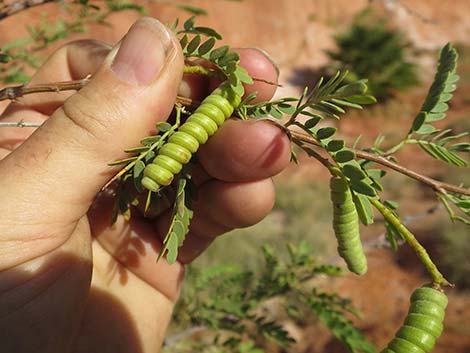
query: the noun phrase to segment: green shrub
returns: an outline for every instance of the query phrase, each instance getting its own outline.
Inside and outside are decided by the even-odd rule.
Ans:
[[[449,278],[459,289],[470,289],[470,234],[467,225],[455,223],[456,224],[442,226],[440,230],[440,240],[438,245],[439,253],[439,257],[438,261]]]
[[[368,79],[368,85],[372,94],[379,98],[385,98],[391,95],[394,90],[405,90],[419,83],[417,72],[417,65],[407,60],[407,54],[408,45],[400,32],[388,28],[384,19],[380,19],[367,10],[357,16],[347,31],[335,36],[337,50],[328,52],[329,57],[334,60],[333,69],[346,69],[350,71],[349,79],[352,81],[362,77]]]

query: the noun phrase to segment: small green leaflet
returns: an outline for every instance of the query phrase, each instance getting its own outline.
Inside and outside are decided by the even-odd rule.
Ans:
[[[344,148],[345,144],[344,140],[332,140],[328,142],[327,147],[328,152],[336,152]]]
[[[166,132],[172,129],[172,125],[170,123],[166,122],[160,122],[156,124],[156,129],[161,132]]]
[[[335,153],[334,156],[335,161],[339,163],[345,163],[350,161],[354,159],[356,157],[355,156],[354,152],[346,148]]]
[[[326,128],[321,128],[316,132],[317,138],[321,140],[326,139],[334,135],[335,134],[337,129],[333,127],[324,127]]]
[[[135,163],[133,170],[133,175],[134,185],[138,192],[142,192],[143,190],[142,184],[143,172],[145,168],[145,163],[140,160]]]
[[[227,54],[229,50],[229,46],[225,45],[224,45],[212,51],[211,52],[209,56],[209,60],[213,62],[214,62]]]
[[[367,195],[365,196],[373,197],[377,196],[375,189],[363,180],[351,180],[351,189],[360,194]]]
[[[210,38],[200,45],[198,49],[198,54],[199,56],[203,56],[209,52],[214,46],[216,42],[216,40],[212,37],[210,37]]]
[[[192,54],[198,47],[201,41],[201,37],[200,35],[196,35],[188,44],[186,48],[186,53],[188,54]]]
[[[360,180],[364,179],[368,176],[367,175],[360,167],[359,163],[355,162],[357,161],[352,161],[353,163],[344,164],[342,167],[342,170],[346,177],[347,176],[349,179],[354,180]]]
[[[357,212],[359,216],[360,222],[367,226],[373,224],[374,220],[374,215],[373,208],[370,202],[366,196],[353,192],[353,201],[356,207]]]
[[[186,188],[188,184],[186,178],[180,178],[178,182],[171,223],[163,242],[163,247],[160,252],[157,261],[166,254],[166,258],[169,264],[173,264],[176,260],[178,255],[178,249],[182,244],[189,230],[190,221],[194,212],[188,207]]]
[[[468,165],[466,161],[461,158],[456,154],[447,148],[437,144],[426,141],[418,141],[419,146],[427,153],[432,157],[439,160],[455,165],[459,167],[465,167]]]
[[[459,148],[455,148],[456,145],[448,146],[443,145],[468,134],[449,135],[450,129],[442,130],[438,129],[429,123],[441,120],[447,117],[445,113],[449,108],[448,103],[453,97],[452,93],[456,88],[455,83],[460,79],[456,73],[458,53],[449,43],[441,49],[439,64],[432,84],[420,111],[414,120],[408,137],[414,133],[418,136],[416,140],[408,139],[409,143],[418,143],[421,148],[433,158],[461,167],[469,166],[467,162],[454,152],[459,152]]]

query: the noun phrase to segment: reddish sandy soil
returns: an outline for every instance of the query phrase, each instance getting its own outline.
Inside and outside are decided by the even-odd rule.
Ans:
[[[209,16],[201,19],[202,24],[215,27],[225,34],[225,41],[233,46],[259,47],[269,51],[281,68],[282,95],[298,93],[298,87],[288,82],[307,82],[310,74],[325,64],[326,57],[323,51],[333,46],[331,35],[348,24],[354,14],[361,10],[369,1],[363,0],[248,0],[241,2],[214,0],[180,1],[180,2],[209,9]],[[377,346],[384,346],[400,325],[407,310],[409,296],[413,289],[427,281],[411,253],[405,251],[397,256],[383,250],[374,250],[369,253],[370,272],[361,278],[351,276],[328,283],[328,288],[351,298],[364,314],[364,319],[357,323]],[[470,0],[444,1],[440,0],[376,1],[375,5],[378,10],[384,13],[401,29],[406,33],[416,47],[424,52],[438,48],[448,41],[459,41],[470,45]],[[386,108],[377,107],[371,110],[368,117],[352,115],[341,122],[341,131],[345,138],[356,136],[358,129],[365,131],[364,142],[369,141],[380,132],[386,131],[390,138],[398,138],[403,131],[399,127],[406,126],[421,102],[426,90],[420,88],[400,97],[402,101]],[[454,290],[449,292],[450,302],[445,324],[446,329],[434,352],[470,353],[470,295]],[[299,338],[299,344],[294,347],[294,352],[327,353],[340,353],[345,350],[319,327],[298,327],[290,325],[293,334]],[[63,14],[52,3],[0,22],[0,45],[26,34],[23,24],[34,23],[41,11],[48,10],[50,19]],[[96,26],[89,32],[75,38],[93,37],[114,44],[137,17],[132,11],[111,17],[112,28]],[[414,152],[410,149],[398,156],[404,164],[432,175],[439,172],[441,165],[426,157],[415,158]],[[468,122],[470,111],[469,86],[462,88],[454,102],[450,120],[457,121],[465,116]],[[184,19],[187,15],[157,0],[150,8],[150,14],[170,23],[177,14]],[[307,161],[301,169],[290,169],[284,174],[293,180],[318,177],[325,174],[313,163]],[[421,60],[426,72],[430,73],[435,61],[435,55],[423,55]],[[423,209],[421,199],[417,199],[405,205],[406,209]],[[421,224],[422,233],[426,234],[431,229],[435,218],[426,219],[427,226]],[[51,50],[57,47],[59,43],[53,45]]]

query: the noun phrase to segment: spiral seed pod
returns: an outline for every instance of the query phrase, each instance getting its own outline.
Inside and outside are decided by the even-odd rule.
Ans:
[[[241,97],[235,93],[228,83],[224,83],[211,94],[203,100],[201,104],[179,129],[168,140],[159,150],[157,155],[151,164],[147,165],[144,170],[142,182],[143,187],[151,191],[156,192],[163,186],[169,185],[173,180],[174,176],[180,172],[184,164],[189,162],[193,153],[197,152],[200,145],[206,143],[209,137],[213,135],[223,123],[226,119],[230,117],[234,110],[241,103]]]
[[[435,289],[425,286],[415,290],[410,299],[411,305],[403,325],[397,332],[395,337],[381,353],[425,353],[429,352],[433,349],[436,340],[441,334],[443,330],[443,321],[448,300],[445,294]]]
[[[331,198],[334,210],[333,217],[333,227],[338,243],[338,250],[339,254],[345,261],[350,271],[359,275],[361,275],[367,272],[367,261],[363,250],[359,232],[359,220],[357,211],[348,185],[346,181],[339,177],[331,177],[330,182]]]

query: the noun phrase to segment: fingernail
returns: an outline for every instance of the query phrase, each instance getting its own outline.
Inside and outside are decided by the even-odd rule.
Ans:
[[[182,80],[179,86],[178,93],[178,95],[189,98],[191,95],[191,88],[187,81]]]
[[[256,47],[251,48],[259,52],[268,59],[268,61],[272,64],[276,71],[278,77],[279,77],[280,71],[279,67],[272,57],[264,50],[260,48]]]
[[[144,17],[135,23],[124,37],[119,45],[119,48],[111,65],[112,71],[122,80],[134,85],[147,85],[155,80],[164,65],[166,57],[168,56],[173,48],[171,40],[171,35],[167,28],[157,20],[149,17]]]

